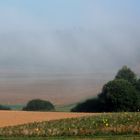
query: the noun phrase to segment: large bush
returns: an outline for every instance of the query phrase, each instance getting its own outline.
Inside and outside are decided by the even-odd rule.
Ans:
[[[55,109],[53,104],[51,102],[43,100],[38,99],[34,99],[34,100],[29,101],[26,106],[26,107],[23,108],[23,110],[28,111],[51,111]]]

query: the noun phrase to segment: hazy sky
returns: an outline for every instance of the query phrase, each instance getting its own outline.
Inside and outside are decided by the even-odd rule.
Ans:
[[[62,72],[95,72],[114,71],[123,65],[128,65],[134,67],[139,65],[140,59],[140,0],[0,0],[0,69],[19,69],[31,71]]]

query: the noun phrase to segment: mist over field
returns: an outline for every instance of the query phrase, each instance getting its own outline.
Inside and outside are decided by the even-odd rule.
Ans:
[[[140,54],[139,47],[140,41],[138,37],[140,36],[140,31],[136,30],[125,31],[125,29],[120,30],[114,29],[107,29],[99,31],[97,29],[93,30],[93,29],[89,30],[83,29],[69,29],[71,30],[48,31],[42,31],[38,33],[37,31],[29,32],[22,32],[12,33],[12,32],[1,35],[1,39],[0,44],[1,42],[0,63],[1,67],[5,67],[17,69],[24,69],[29,72],[36,72],[41,71],[57,73],[64,73],[62,72],[75,73],[73,72],[80,73],[82,72],[87,73],[93,73],[102,72],[100,73],[109,72],[114,72],[124,64],[133,67],[137,66],[140,59]]]
[[[12,1],[8,0],[6,1],[2,0],[0,3],[0,93],[1,101],[5,103],[21,102],[23,103],[32,98],[47,98],[59,104],[63,103],[62,98],[66,99],[65,103],[69,103],[74,100],[75,102],[93,95],[97,95],[104,83],[108,80],[112,79],[115,74],[123,65],[127,65],[133,69],[136,73],[140,73],[140,25],[140,12],[139,8],[140,2],[137,0],[105,0],[107,1],[99,0],[73,0],[67,1],[63,0],[57,1],[58,0],[50,1],[27,0],[21,1],[16,0]]]

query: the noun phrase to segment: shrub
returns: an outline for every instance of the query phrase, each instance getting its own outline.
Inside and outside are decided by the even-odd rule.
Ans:
[[[53,104],[51,102],[43,100],[38,99],[34,99],[34,100],[29,101],[26,106],[26,107],[23,108],[23,110],[28,111],[51,111],[55,109]]]

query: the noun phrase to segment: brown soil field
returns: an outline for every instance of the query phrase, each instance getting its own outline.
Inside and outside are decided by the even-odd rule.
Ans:
[[[93,115],[93,113],[72,113],[56,112],[34,112],[18,111],[0,111],[0,127],[11,126],[23,124],[34,122],[38,122],[45,121],[55,120],[68,118],[83,117],[81,116]]]
[[[29,100],[37,98],[48,100],[52,102],[53,104],[57,105],[61,105],[75,103],[97,95],[101,90],[103,85],[109,80],[112,79],[113,76],[108,75],[104,74],[91,74],[61,75],[56,75],[38,74],[30,75],[32,74],[26,75],[28,74],[8,74],[0,73],[0,104],[24,104],[28,102]]]

